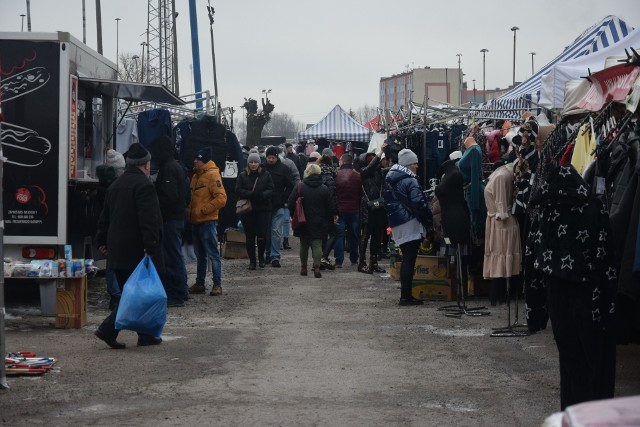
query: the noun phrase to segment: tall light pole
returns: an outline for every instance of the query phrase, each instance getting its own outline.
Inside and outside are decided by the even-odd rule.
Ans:
[[[477,80],[473,79],[473,103],[474,105],[477,104],[476,97],[476,87],[475,83],[476,81]]]
[[[142,48],[141,62],[142,62],[140,69],[140,82],[144,82],[145,56],[145,50],[146,42],[143,41],[141,44]]]
[[[115,18],[117,30],[116,28],[116,72],[117,70],[116,78],[119,78],[119,57],[118,59],[119,53],[119,22],[122,18]]]
[[[531,58],[531,68],[532,76],[534,73],[534,57],[536,54],[536,52],[530,52]]]
[[[515,86],[515,77],[516,57],[516,32],[520,29],[516,26],[512,26],[514,27],[511,27],[511,32],[512,30],[514,35],[513,50],[513,81],[512,85]]]
[[[28,32],[31,32],[31,21],[30,4],[30,0],[26,0],[27,14],[27,22]]]
[[[213,30],[214,16],[215,12],[213,7],[211,7],[209,2],[207,7],[209,20],[210,20],[210,31],[212,54],[213,69],[214,85],[214,90],[216,102],[216,110],[218,113],[218,118],[220,118],[219,103],[218,90],[217,83],[216,62],[215,58],[214,41]]]
[[[268,94],[272,92],[272,89],[262,89],[262,92],[265,96],[265,98],[268,102]]]
[[[24,14],[20,14],[21,20],[22,21],[21,24],[21,32],[24,32],[24,19],[26,15]]]
[[[458,58],[458,70],[459,74],[458,83],[459,84],[458,91],[459,94],[458,99],[458,106],[462,105],[462,81],[461,64],[461,60],[462,54],[460,53],[455,54]]]
[[[485,77],[486,67],[486,52],[488,52],[488,49],[484,48],[479,51],[483,54],[483,102],[487,101],[486,100],[486,82]]]
[[[136,70],[135,69],[134,72],[133,81],[137,81],[137,73],[135,73],[135,71],[137,71],[138,65],[138,59],[140,59],[141,58],[137,55],[133,55],[135,56],[132,56],[132,60],[136,61],[135,62]]]

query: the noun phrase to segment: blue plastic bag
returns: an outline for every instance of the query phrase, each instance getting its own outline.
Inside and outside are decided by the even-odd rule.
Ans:
[[[160,278],[150,257],[145,256],[125,283],[116,316],[115,326],[116,330],[126,329],[156,337],[160,337],[166,321],[167,303],[167,296]]]

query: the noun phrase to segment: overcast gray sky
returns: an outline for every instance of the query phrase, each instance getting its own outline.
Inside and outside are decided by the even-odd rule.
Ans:
[[[485,0],[481,2],[457,0],[321,0],[210,0],[215,12],[214,31],[218,88],[223,107],[233,106],[238,112],[244,97],[260,98],[262,89],[273,89],[270,97],[278,112],[286,112],[303,123],[316,123],[338,103],[346,109],[378,104],[378,86],[380,78],[405,71],[409,67],[458,68],[457,53],[461,53],[461,67],[470,88],[474,78],[479,89],[482,84],[482,49],[486,47],[486,88],[507,87],[512,81],[513,26],[517,26],[516,81],[522,81],[531,75],[531,51],[535,52],[534,61],[536,69],[550,61],[586,29],[608,15],[618,16],[631,27],[640,26],[640,2],[635,0],[538,0],[531,2]],[[119,26],[119,51],[141,55],[141,42],[146,41],[147,0],[102,0],[103,49],[105,56],[114,61],[116,56],[116,18],[121,18]],[[82,0],[30,0],[32,31],[44,32],[67,31],[82,41]],[[177,12],[179,70],[181,94],[191,93],[193,85],[190,69],[192,62],[188,0],[175,0]],[[201,71],[203,88],[213,90],[212,58],[206,0],[197,0]],[[21,31],[21,14],[26,13],[26,0],[0,0],[0,31]],[[87,44],[97,50],[95,0],[86,0]]]

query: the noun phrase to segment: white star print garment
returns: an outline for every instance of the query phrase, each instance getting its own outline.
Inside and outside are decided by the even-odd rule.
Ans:
[[[534,217],[528,235],[525,257],[525,287],[529,287],[531,292],[527,292],[527,305],[531,313],[544,306],[546,296],[537,290],[541,289],[540,282],[547,285],[549,277],[554,277],[554,284],[566,282],[581,283],[592,289],[592,321],[605,328],[613,309],[613,303],[618,275],[614,261],[608,212],[604,209],[601,201],[591,196],[588,185],[571,165],[557,167],[550,172],[545,183],[531,199],[530,208],[539,210],[539,214]],[[535,288],[530,287],[536,282]]]

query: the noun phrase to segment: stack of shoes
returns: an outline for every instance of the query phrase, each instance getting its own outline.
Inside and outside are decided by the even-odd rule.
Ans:
[[[335,267],[328,258],[322,258],[321,261],[320,268],[323,269],[331,270],[335,270]]]

